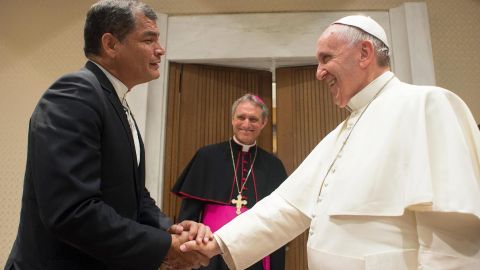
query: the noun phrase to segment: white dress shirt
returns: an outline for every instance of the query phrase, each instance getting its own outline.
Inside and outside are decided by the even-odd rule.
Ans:
[[[128,94],[129,90],[126,85],[125,85],[118,79],[110,73],[104,68],[100,65],[92,61],[94,63],[102,70],[109,80],[113,86],[118,96],[127,116],[127,118],[132,134],[133,138],[137,161],[137,166],[140,162],[140,146],[138,132],[134,120],[133,115],[129,107],[126,98],[127,93]]]

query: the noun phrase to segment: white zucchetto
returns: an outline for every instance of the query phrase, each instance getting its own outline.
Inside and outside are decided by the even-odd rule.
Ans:
[[[340,19],[331,24],[338,24],[347,25],[351,26],[356,27],[368,33],[377,38],[381,41],[390,49],[386,34],[383,28],[375,21],[369,17],[361,15],[350,15],[352,16],[347,16]]]

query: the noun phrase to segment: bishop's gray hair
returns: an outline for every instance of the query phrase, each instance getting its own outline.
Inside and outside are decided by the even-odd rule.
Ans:
[[[234,102],[232,106],[232,119],[239,104],[243,102],[247,101],[261,108],[262,110],[262,120],[264,120],[268,118],[269,112],[268,108],[264,102],[261,98],[255,95],[251,94],[245,94],[245,95],[241,97]]]
[[[336,29],[336,33],[342,38],[346,40],[352,45],[358,44],[360,41],[368,40],[372,42],[376,57],[377,64],[382,67],[390,67],[390,51],[388,47],[381,40],[370,34],[356,27],[348,25],[338,24],[334,24],[340,26]]]
[[[139,11],[149,19],[155,21],[157,20],[157,16],[154,10],[149,6],[141,2],[134,0],[101,0],[91,6],[87,14],[84,30],[84,52],[85,56],[94,55],[99,55],[101,46],[101,38],[106,33],[110,33],[117,38],[120,42],[135,28],[136,20],[136,15]]]

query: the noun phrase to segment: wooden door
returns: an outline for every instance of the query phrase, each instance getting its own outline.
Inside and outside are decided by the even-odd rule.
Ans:
[[[162,211],[175,220],[179,210],[181,201],[174,195],[170,191],[179,176],[198,148],[206,145],[224,141],[232,136],[231,115],[231,106],[235,100],[247,93],[259,95],[270,109],[272,104],[271,90],[272,82],[272,76],[271,72],[245,69],[189,64],[170,63],[167,108],[167,116],[163,202]],[[272,150],[272,124],[271,115],[268,123],[257,140],[258,145],[268,151]]]
[[[276,70],[276,81],[277,89],[276,93],[277,115],[276,119],[277,139],[277,155],[282,161],[289,175],[291,174],[320,141],[332,130],[347,117],[347,111],[339,108],[333,104],[333,100],[329,91],[324,83],[316,80],[316,66],[299,67],[281,68]],[[308,268],[306,250],[306,244],[308,237],[308,233],[307,231],[288,244],[288,248],[286,260],[286,269],[291,270],[304,270]]]

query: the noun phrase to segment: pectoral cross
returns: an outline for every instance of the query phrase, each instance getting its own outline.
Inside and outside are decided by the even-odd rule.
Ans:
[[[247,203],[247,201],[246,200],[242,200],[242,196],[243,195],[239,194],[237,195],[237,199],[232,199],[232,204],[235,204],[237,211],[236,209],[236,214],[239,215],[241,214],[241,210],[242,205],[246,205]]]

